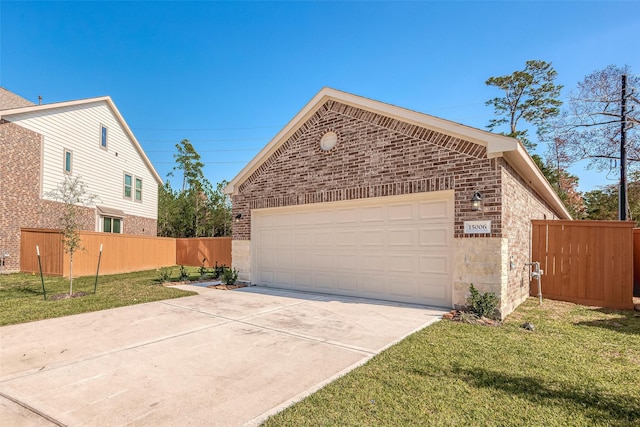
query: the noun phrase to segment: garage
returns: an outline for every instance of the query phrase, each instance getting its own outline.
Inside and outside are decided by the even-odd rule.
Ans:
[[[504,317],[530,295],[530,279],[527,263],[531,261],[531,219],[570,219],[570,214],[519,140],[330,88],[322,88],[225,187],[225,193],[231,196],[233,221],[232,264],[245,284],[436,306],[460,308],[467,304],[471,284],[482,293],[493,292],[500,300],[499,311]]]
[[[320,205],[306,205],[252,210],[253,261],[254,283],[259,285],[422,304],[447,307],[451,305],[451,265],[453,230],[453,191],[447,191],[327,203]]]

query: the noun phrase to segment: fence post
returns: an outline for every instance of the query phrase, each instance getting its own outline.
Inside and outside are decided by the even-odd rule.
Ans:
[[[39,247],[40,246],[36,245],[36,249],[39,267],[43,292],[44,301],[45,299],[46,301],[46,291],[44,283],[42,268],[40,254]]]
[[[95,294],[97,289],[97,285],[99,270],[101,258],[101,256],[103,248],[103,244],[101,242],[100,246],[98,262],[97,267],[95,280],[94,287],[94,294]]]

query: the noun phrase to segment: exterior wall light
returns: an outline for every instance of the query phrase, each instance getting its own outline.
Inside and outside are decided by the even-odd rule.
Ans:
[[[235,222],[238,223],[242,216],[242,215],[243,214],[239,213],[235,215]]]
[[[471,200],[471,210],[474,211],[482,211],[483,207],[482,196],[480,192],[475,192]]]

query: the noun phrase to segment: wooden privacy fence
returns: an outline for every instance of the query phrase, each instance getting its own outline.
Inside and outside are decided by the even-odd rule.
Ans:
[[[94,275],[96,271],[101,243],[103,248],[100,264],[100,274],[114,274],[146,270],[176,265],[200,266],[203,258],[197,258],[203,253],[213,263],[231,265],[231,238],[185,239],[80,231],[81,245],[85,248],[74,253],[73,276]],[[35,229],[21,229],[20,255],[22,272],[39,272],[35,245],[39,245],[44,274],[69,276],[69,255],[64,252],[62,241],[62,235],[59,230]],[[181,254],[176,251],[179,245]]]
[[[36,253],[36,246],[38,246],[41,254],[42,269],[44,274],[49,275],[59,276],[63,274],[63,262],[64,252],[60,230],[28,229],[21,229],[20,256],[20,265],[21,271],[28,272],[39,272],[38,259]]]
[[[543,297],[587,305],[619,309],[633,309],[633,261],[634,257],[633,236],[633,223],[617,221],[594,221],[532,220],[532,261],[538,261],[544,273],[541,279]],[[531,283],[531,296],[537,295],[537,284],[534,279]]]
[[[212,267],[216,265],[220,265],[231,266],[231,237],[210,237],[208,238],[180,238],[176,239],[176,264],[182,265],[199,266],[204,264],[205,267]]]

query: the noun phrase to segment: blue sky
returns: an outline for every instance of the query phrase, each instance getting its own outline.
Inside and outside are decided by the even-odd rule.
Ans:
[[[640,2],[546,2],[420,1],[410,2],[292,2],[136,1],[21,2],[0,1],[0,85],[36,103],[39,94],[45,103],[107,95],[111,96],[163,179],[173,166],[174,144],[188,137],[205,162],[205,174],[212,183],[231,179],[324,85],[483,129],[494,114],[483,102],[501,93],[483,84],[488,77],[507,74],[524,67],[525,60],[538,59],[552,62],[559,75],[558,82],[565,85],[563,97],[587,74],[611,64],[631,66],[634,72],[640,72],[640,50],[637,46],[640,26]],[[616,174],[594,173],[575,168],[583,190],[616,182]]]

